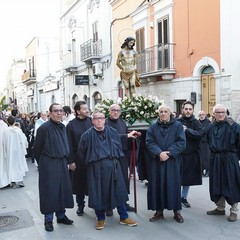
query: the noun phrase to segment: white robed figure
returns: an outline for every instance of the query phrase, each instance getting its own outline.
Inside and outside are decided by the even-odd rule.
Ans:
[[[7,185],[11,183],[23,182],[23,178],[28,170],[28,167],[26,161],[25,156],[27,153],[26,148],[27,150],[28,144],[26,137],[20,128],[14,126],[15,119],[14,118],[10,116],[8,119],[9,126],[7,130],[3,132],[3,137],[2,141],[3,145],[3,159],[6,163],[6,170],[8,177],[8,181]],[[23,186],[25,185],[20,185]]]
[[[7,163],[3,158],[3,150],[2,152],[3,146],[2,141],[3,137],[3,133],[7,128],[8,130],[8,126],[0,117],[0,150],[1,148],[0,153],[0,188],[2,188],[8,185],[8,177],[6,169],[7,169]]]

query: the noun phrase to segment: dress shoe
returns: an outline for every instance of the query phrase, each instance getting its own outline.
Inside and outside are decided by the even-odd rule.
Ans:
[[[155,222],[156,221],[164,218],[163,212],[159,211],[156,211],[156,212],[153,217],[152,217],[148,220],[151,222]]]
[[[19,187],[25,187],[25,185],[23,181],[21,181],[18,183]]]
[[[126,210],[129,212],[135,212],[135,208],[126,203],[125,206],[126,206]]]
[[[107,209],[106,212],[106,216],[110,217],[113,216],[113,210],[109,209]]]
[[[13,189],[15,189],[19,186],[15,183],[17,182],[12,182],[11,185]]]
[[[225,215],[225,210],[218,210],[216,207],[216,209],[209,211],[207,211],[207,215]]]
[[[47,221],[44,223],[45,229],[47,232],[52,232],[54,230],[52,221]]]
[[[83,208],[78,208],[76,212],[78,216],[83,216],[84,213]]]
[[[184,222],[184,220],[180,213],[175,213],[174,215],[174,219],[177,221],[175,222],[182,223]]]
[[[61,219],[57,219],[57,223],[61,223],[67,225],[72,225],[73,223],[72,219],[71,221],[66,215],[62,218]]]

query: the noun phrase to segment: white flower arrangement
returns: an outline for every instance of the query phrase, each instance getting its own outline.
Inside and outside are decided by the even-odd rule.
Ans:
[[[116,103],[120,105],[121,109],[121,117],[131,125],[137,120],[144,120],[148,122],[149,124],[153,121],[151,120],[158,117],[158,108],[164,103],[163,100],[159,100],[157,96],[152,96],[150,95],[146,97],[144,97],[141,95],[133,95],[133,97],[129,99],[130,98],[125,97],[121,100],[114,101],[113,99],[104,99],[101,104],[97,104],[95,107],[96,110],[102,111],[105,114],[106,118],[109,114],[109,108],[112,104]]]

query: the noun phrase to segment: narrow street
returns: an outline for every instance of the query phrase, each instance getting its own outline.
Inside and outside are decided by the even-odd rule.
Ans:
[[[113,217],[107,217],[105,228],[100,231],[95,230],[95,215],[93,210],[86,207],[84,216],[80,217],[76,215],[76,208],[67,210],[66,214],[70,219],[74,220],[73,226],[67,226],[56,223],[56,217],[54,220],[54,231],[49,233],[44,230],[43,221],[43,217],[39,210],[38,187],[38,172],[35,165],[28,160],[29,171],[25,178],[25,187],[21,188],[13,189],[9,187],[0,190],[0,240],[24,240],[28,239],[33,240],[59,240],[63,239],[68,240],[141,240],[149,239],[154,240],[212,240],[240,240],[240,220],[233,223],[227,222],[227,217],[229,213],[229,205],[226,209],[226,216],[208,216],[205,211],[214,209],[215,205],[209,200],[208,183],[208,178],[204,178],[202,186],[191,187],[188,199],[192,207],[188,209],[184,208],[182,212],[185,221],[182,225],[174,221],[172,211],[164,210],[165,219],[153,223],[149,222],[149,218],[153,215],[153,211],[148,211],[146,198],[147,188],[144,183],[137,180],[137,213],[131,213],[128,215],[139,223],[137,227],[129,227],[118,224],[119,218],[115,209]],[[133,193],[130,196],[130,202],[133,206]]]

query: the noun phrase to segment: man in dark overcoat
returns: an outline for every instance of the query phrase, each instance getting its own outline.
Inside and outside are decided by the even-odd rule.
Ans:
[[[174,214],[174,219],[179,223],[183,223],[184,220],[180,212],[182,208],[181,203],[181,170],[182,158],[181,154],[184,150],[186,146],[186,140],[184,131],[181,123],[176,120],[171,114],[171,108],[162,104],[159,109],[159,118],[156,123],[152,124],[147,131],[146,138],[146,145],[151,155],[149,166],[148,193],[147,191],[148,209],[157,211],[149,221],[153,222],[164,218],[163,211],[164,209],[173,210]]]
[[[121,109],[119,105],[117,104],[112,104],[109,109],[109,116],[106,120],[105,124],[116,129],[120,138],[122,145],[122,150],[125,156],[121,158],[120,161],[125,183],[128,190],[128,193],[130,193],[129,187],[128,172],[129,158],[128,139],[131,138],[135,139],[138,135],[137,136],[138,132],[134,130],[130,132],[128,132],[127,126],[126,124],[120,116],[121,114]],[[127,211],[133,211],[136,210],[127,203],[126,204]]]
[[[200,142],[203,134],[202,130],[202,126],[200,122],[195,118],[193,114],[194,110],[194,104],[190,101],[185,101],[182,106],[182,117],[178,119],[183,125],[186,137],[186,148],[182,154],[183,158],[183,162],[182,191],[182,205],[187,208],[191,207],[187,199],[190,187],[190,186],[197,185],[201,185],[202,183],[201,161],[200,158]]]
[[[113,209],[116,207],[120,216],[120,224],[131,226],[137,226],[136,222],[128,218],[128,215],[125,204],[128,199],[128,194],[121,169],[120,158],[124,156],[122,150],[121,142],[116,130],[108,126],[105,126],[105,115],[101,112],[97,111],[92,114],[92,120],[94,127],[92,127],[83,134],[79,144],[78,151],[79,159],[85,163],[87,168],[88,190],[89,197],[88,200],[88,206],[94,209],[98,220],[96,225],[96,229],[99,230],[103,229],[105,224],[105,213],[106,209]]]
[[[227,117],[227,110],[225,106],[221,104],[217,104],[213,109],[213,113],[216,120],[211,124],[207,130],[207,137],[211,152],[210,167],[209,177],[210,195],[211,200],[217,204],[217,208],[211,211],[207,211],[207,215],[225,215],[225,200],[231,206],[228,221],[233,222],[237,220],[238,204],[240,201],[240,172],[239,161],[240,139],[240,125],[235,122],[230,118]]]
[[[73,200],[71,184],[68,169],[69,146],[65,126],[61,123],[63,110],[61,104],[54,103],[49,107],[50,120],[40,126],[37,131],[36,139],[34,143],[33,151],[38,164],[39,174],[39,187],[40,209],[41,213],[44,214],[45,226],[45,231],[53,231],[53,215],[55,212],[57,219],[57,223],[60,223],[70,225],[74,222],[65,215],[65,208],[73,208],[74,204]]]
[[[200,157],[202,165],[202,176],[207,177],[209,176],[209,168],[210,154],[210,150],[209,145],[207,141],[207,139],[205,133],[202,137],[200,145]],[[206,114],[203,110],[199,111],[198,116],[199,120],[202,125],[203,129],[203,132],[211,122],[206,115]]]
[[[81,137],[83,133],[91,127],[92,127],[92,121],[89,115],[89,110],[88,106],[85,101],[79,101],[75,103],[74,109],[76,117],[68,123],[66,127],[70,148],[69,167],[73,190],[73,194],[76,194],[76,200],[78,208],[76,212],[78,216],[82,216],[84,212],[85,202],[85,197],[88,193],[87,192],[86,165],[82,164],[77,154],[78,146]]]

